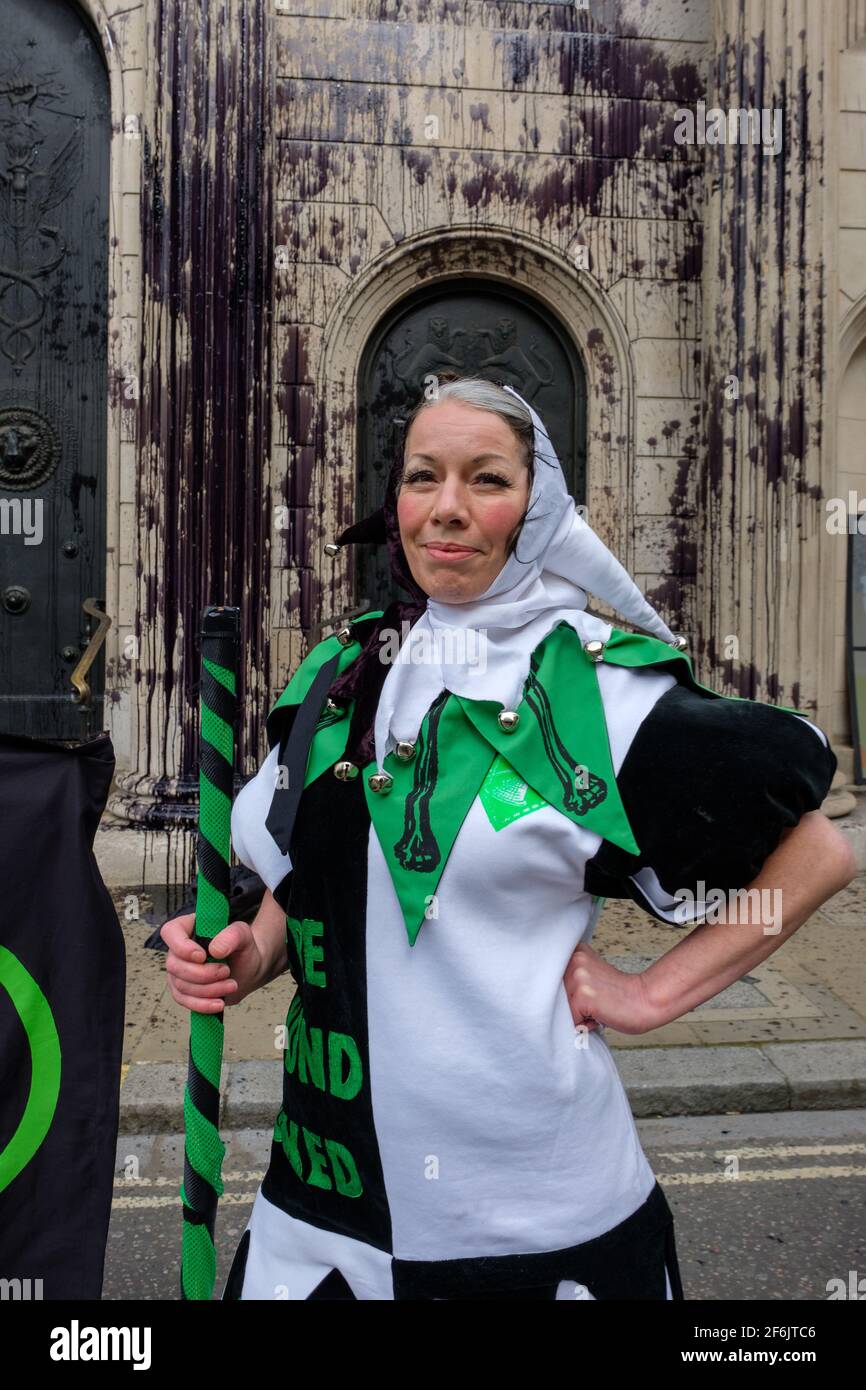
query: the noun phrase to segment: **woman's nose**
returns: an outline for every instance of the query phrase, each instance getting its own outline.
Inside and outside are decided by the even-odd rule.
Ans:
[[[468,521],[468,510],[465,486],[458,482],[445,480],[437,490],[434,499],[432,511],[432,516],[441,522]]]

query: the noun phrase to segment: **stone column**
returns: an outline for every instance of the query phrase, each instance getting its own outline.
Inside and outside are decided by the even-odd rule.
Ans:
[[[761,143],[706,143],[703,279],[703,452],[698,491],[698,631],[694,648],[704,681],[725,693],[794,706],[815,717],[822,701],[824,626],[830,627],[832,596],[823,493],[832,469],[830,434],[835,311],[831,270],[832,240],[825,185],[827,65],[832,58],[835,7],[812,0],[715,0],[715,46],[708,73],[707,132],[712,109],[765,112],[771,136],[775,117],[782,134],[779,153],[767,152]]]

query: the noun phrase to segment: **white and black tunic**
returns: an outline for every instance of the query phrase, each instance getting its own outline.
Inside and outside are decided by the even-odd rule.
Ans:
[[[730,891],[751,882],[785,830],[825,797],[837,763],[819,727],[784,709],[717,695],[696,683],[688,658],[655,639],[621,631],[588,615],[557,627],[535,651],[515,731],[500,729],[494,702],[462,700],[445,690],[428,711],[410,763],[388,756],[395,783],[387,796],[370,791],[367,768],[351,781],[332,773],[344,749],[348,715],[326,710],[319,718],[286,853],[267,830],[279,765],[291,767],[291,732],[300,709],[315,720],[333,671],[312,683],[329,660],[342,670],[363,642],[366,616],[352,626],[358,641],[345,648],[332,637],[312,651],[268,718],[270,755],[236,799],[232,821],[233,849],[286,906],[289,965],[298,987],[289,1007],[283,1061],[283,1104],[276,1121],[271,1157],[223,1297],[250,1299],[682,1298],[671,1211],[642,1149],[625,1092],[603,1034],[575,1029],[563,979],[570,955],[591,931],[604,897],[629,897],[664,922],[700,921],[702,885]],[[582,645],[592,638],[605,643],[602,661],[590,661]],[[673,896],[690,887],[699,901],[691,910]]]

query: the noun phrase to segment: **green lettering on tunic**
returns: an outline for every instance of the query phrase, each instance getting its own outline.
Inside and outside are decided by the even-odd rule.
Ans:
[[[296,994],[290,1005],[286,1021],[286,1045],[284,1051],[284,1061],[286,1069],[290,1074],[296,1070],[299,1038],[304,1022],[300,999]]]
[[[329,1071],[329,1085],[331,1094],[339,1098],[352,1099],[361,1088],[363,1076],[360,1056],[355,1040],[348,1035],[337,1032],[330,1032],[328,1036]],[[342,1075],[342,1064],[344,1056],[348,1064],[348,1073],[344,1079]]]
[[[279,1141],[288,1160],[297,1177],[308,1184],[326,1190],[334,1188],[342,1195],[354,1198],[363,1194],[363,1188],[355,1161],[349,1150],[336,1140],[324,1139],[302,1126],[306,1151],[310,1161],[310,1172],[305,1178],[298,1142],[299,1125],[294,1121],[288,1121],[285,1111],[280,1110],[274,1129],[274,1139]],[[326,1159],[330,1164],[333,1182],[326,1169]],[[325,1153],[320,1150],[323,1144]]]
[[[325,1154],[320,1151],[319,1147],[322,1143],[321,1138],[316,1134],[303,1127],[303,1135],[311,1166],[311,1170],[306,1180],[307,1184],[327,1190],[331,1189],[333,1184],[325,1169]]]
[[[322,937],[324,930],[324,926],[322,922],[311,919],[304,919],[303,925],[304,935],[304,953],[303,957],[305,978],[308,983],[323,987],[327,984],[324,972],[317,968],[317,962],[323,961],[324,955],[323,947],[313,942],[313,936]]]
[[[324,932],[324,924],[318,920],[305,918],[302,922],[295,918],[287,915],[287,928],[292,937],[305,982],[324,988],[327,982],[324,971],[318,968],[318,963],[324,959],[323,946],[317,943],[313,938],[322,937]]]
[[[288,1122],[285,1112],[281,1110],[278,1116],[275,1132],[275,1137],[279,1139],[290,1164],[297,1177],[303,1181],[303,1170],[297,1141],[298,1135],[298,1127],[295,1121]]]
[[[296,1074],[300,1083],[307,1084],[311,1081],[321,1090],[325,1090],[325,1054],[323,1034],[321,1028],[309,1028],[304,1017],[300,996],[296,994],[292,1000],[286,1017],[286,1044],[284,1050],[284,1065],[289,1075]],[[339,1032],[328,1032],[327,1039],[328,1091],[335,1097],[350,1100],[357,1095],[363,1085],[363,1068],[359,1050],[352,1036]]]
[[[331,1162],[331,1166],[337,1191],[346,1196],[357,1197],[363,1193],[363,1189],[354,1159],[346,1147],[334,1140],[326,1139],[325,1146]]]
[[[306,1024],[302,1021],[298,1051],[298,1079],[306,1085],[309,1079],[322,1091],[325,1087],[322,1030],[318,1028],[307,1028]]]

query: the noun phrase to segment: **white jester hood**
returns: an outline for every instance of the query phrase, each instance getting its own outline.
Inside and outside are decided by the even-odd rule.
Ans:
[[[535,437],[533,481],[527,513],[514,551],[487,590],[474,601],[448,604],[428,598],[426,610],[410,629],[383,685],[375,721],[375,756],[378,769],[399,740],[413,741],[433,700],[445,689],[471,700],[498,700],[506,710],[519,704],[533,651],[560,621],[575,623],[575,615],[585,609],[589,592],[621,613],[629,622],[663,641],[675,643],[674,635],[637,588],[629,574],[578,512],[546,428],[533,408],[511,386],[505,386],[531,413]]]

